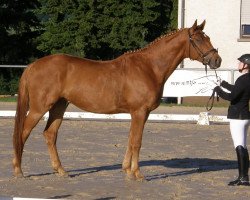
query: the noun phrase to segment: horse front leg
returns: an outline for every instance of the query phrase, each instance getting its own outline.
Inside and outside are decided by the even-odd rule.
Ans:
[[[139,166],[139,154],[142,142],[142,138],[144,126],[149,114],[148,112],[144,110],[140,110],[135,112],[131,114],[131,125],[128,143],[128,145],[123,162],[123,169],[127,174],[130,179],[142,180],[145,178],[144,177],[140,171]]]

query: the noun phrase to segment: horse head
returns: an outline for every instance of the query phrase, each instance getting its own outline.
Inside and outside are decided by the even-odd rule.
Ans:
[[[217,50],[213,47],[210,41],[210,39],[203,31],[205,24],[205,20],[199,25],[197,25],[197,20],[196,20],[192,27],[188,29],[189,41],[189,48],[188,53],[189,51],[189,55],[188,57],[193,60],[197,60],[204,64],[206,66],[208,65],[211,69],[215,69],[220,67],[222,59],[219,55]]]

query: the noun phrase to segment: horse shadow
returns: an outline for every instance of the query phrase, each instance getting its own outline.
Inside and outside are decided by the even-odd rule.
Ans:
[[[169,173],[165,173],[150,175],[145,177],[146,180],[149,181],[157,179],[163,179],[167,177],[176,176],[181,176],[193,174],[198,173],[210,172],[215,171],[228,170],[233,169],[237,169],[237,161],[206,158],[174,158],[176,159],[162,160],[146,160],[140,162],[140,167],[162,166],[166,168],[175,168],[179,171]],[[77,177],[86,174],[96,173],[102,171],[122,170],[122,164],[114,164],[114,165],[110,165],[94,167],[80,169],[66,170],[71,178]],[[56,173],[44,173],[42,174],[33,174],[26,177],[41,176],[50,175]]]
[[[146,180],[150,181],[152,180],[159,179],[163,179],[169,177],[189,175],[191,174],[208,172],[217,171],[228,170],[233,169],[237,169],[237,161],[227,160],[218,159],[204,158],[174,158],[176,159],[164,160],[158,160],[142,161],[141,164],[142,167],[151,166],[162,166],[168,168],[174,168],[178,169],[178,171],[169,173],[153,174],[155,175],[146,176]]]
[[[158,179],[163,179],[170,176],[180,176],[198,173],[226,170],[233,169],[237,169],[237,161],[225,160],[218,159],[202,158],[175,158],[177,159],[163,160],[153,160],[141,161],[139,166],[143,167],[162,166],[168,168],[178,168],[177,172],[159,174],[155,174],[150,176],[145,177],[147,181]],[[121,164],[113,164],[115,165],[111,165],[95,167],[80,169],[69,170],[70,177],[74,177],[79,176],[85,174],[95,173],[101,171],[117,170],[121,170],[122,166]]]

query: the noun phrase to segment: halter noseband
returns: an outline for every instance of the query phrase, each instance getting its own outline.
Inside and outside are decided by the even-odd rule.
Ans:
[[[207,60],[206,58],[210,53],[214,53],[218,52],[218,50],[214,48],[211,49],[204,53],[203,52],[197,45],[193,39],[192,37],[194,34],[191,35],[190,30],[191,29],[188,29],[189,39],[190,43],[196,51],[202,60],[202,64],[206,66],[206,69],[210,61],[210,59]],[[190,55],[190,45],[189,46],[189,57],[191,60]]]

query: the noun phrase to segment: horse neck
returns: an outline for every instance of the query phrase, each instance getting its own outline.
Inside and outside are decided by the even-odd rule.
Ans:
[[[187,38],[188,40],[188,34],[186,29],[179,31],[178,32],[168,36],[166,36],[158,41],[147,49],[149,58],[153,64],[152,63],[153,70],[157,76],[159,80],[160,81],[164,81],[164,83],[167,79],[173,72],[182,61],[183,59],[187,57],[188,45]]]

